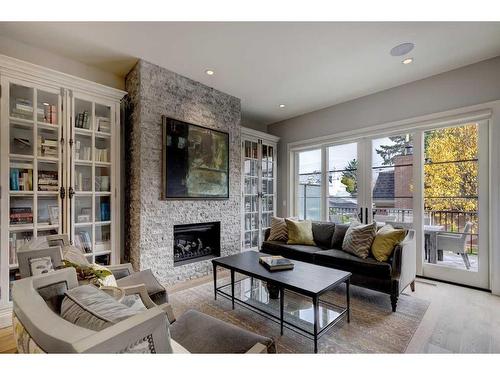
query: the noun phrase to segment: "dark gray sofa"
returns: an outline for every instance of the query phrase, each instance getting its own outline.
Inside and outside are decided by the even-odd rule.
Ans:
[[[394,248],[392,256],[387,262],[380,262],[372,257],[362,259],[346,252],[341,249],[343,238],[349,225],[320,222],[313,222],[313,236],[317,246],[301,245],[290,245],[280,241],[268,241],[270,230],[265,231],[265,239],[261,247],[261,252],[274,255],[280,255],[288,258],[351,272],[351,283],[363,287],[385,293],[390,295],[392,310],[395,312],[399,295],[409,284],[413,292],[416,272],[416,261],[415,234],[413,230],[409,230],[404,240]]]

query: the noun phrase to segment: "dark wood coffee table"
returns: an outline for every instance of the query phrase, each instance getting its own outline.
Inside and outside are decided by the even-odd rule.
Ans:
[[[230,256],[218,258],[212,260],[214,275],[214,295],[216,300],[218,294],[231,300],[233,310],[236,302],[264,316],[280,323],[281,336],[285,327],[314,340],[314,352],[317,353],[317,340],[344,317],[350,322],[350,295],[349,290],[351,273],[303,262],[292,260],[295,266],[293,270],[270,272],[259,263],[259,257],[267,254],[251,251]],[[341,306],[319,299],[323,294],[343,283],[346,283],[346,306]],[[231,280],[230,284],[217,287],[217,266],[230,270]],[[270,288],[277,288],[279,292],[279,308],[268,292]],[[249,277],[235,282],[235,272]],[[287,298],[287,307],[290,311],[285,312],[285,298]],[[238,284],[238,296],[235,296],[235,288]]]

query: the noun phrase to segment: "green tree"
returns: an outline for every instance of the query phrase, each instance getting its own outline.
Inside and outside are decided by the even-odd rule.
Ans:
[[[346,191],[353,195],[357,193],[357,180],[356,176],[358,165],[357,159],[352,159],[347,163],[346,170],[342,172],[341,183],[346,186]]]

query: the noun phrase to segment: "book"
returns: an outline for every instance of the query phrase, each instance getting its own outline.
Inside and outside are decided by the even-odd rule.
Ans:
[[[263,265],[265,267],[271,272],[276,271],[286,270],[290,270],[294,268],[294,264],[288,259],[281,256],[261,256],[263,257],[259,257],[259,263]]]
[[[29,224],[33,223],[33,217],[32,208],[30,207],[11,207],[10,210],[10,223],[13,224]]]

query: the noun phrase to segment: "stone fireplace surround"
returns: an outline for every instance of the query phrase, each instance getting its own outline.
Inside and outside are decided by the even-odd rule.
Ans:
[[[215,222],[220,220],[220,255],[225,256],[239,252],[241,247],[241,137],[240,128],[241,108],[239,99],[145,61],[140,60],[126,77],[126,87],[129,94],[125,132],[125,182],[126,186],[125,249],[125,258],[137,269],[151,269],[162,283],[170,284],[206,275],[213,270],[209,259],[174,267],[173,251],[174,243],[174,225]],[[230,170],[229,177],[229,200],[161,200],[162,115],[229,133]]]

